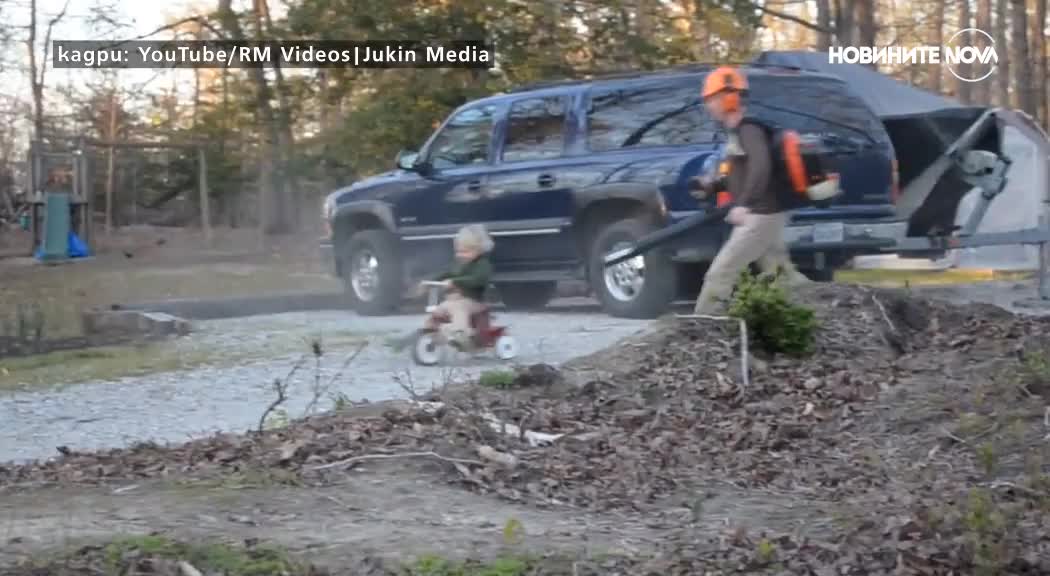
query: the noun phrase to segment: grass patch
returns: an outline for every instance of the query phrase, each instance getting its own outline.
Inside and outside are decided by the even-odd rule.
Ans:
[[[0,359],[0,390],[19,390],[51,387],[100,380],[111,380],[154,373],[168,372],[192,369],[209,364],[234,362],[240,359],[214,349],[180,349],[170,343],[161,342],[138,346],[116,346],[52,352],[45,354],[5,359]]]
[[[435,556],[425,556],[405,568],[405,576],[525,576],[535,573],[536,563],[527,559],[510,557],[500,558],[488,563],[472,562],[457,563]]]
[[[6,271],[4,280],[0,285],[0,301],[39,306],[44,314],[44,338],[56,338],[82,335],[81,310],[93,307],[105,307],[115,303],[130,303],[171,299],[252,296],[290,292],[339,290],[338,280],[317,274],[303,274],[298,271],[278,265],[256,265],[206,264],[165,269],[157,268],[115,268],[85,262],[66,266],[36,266]]]
[[[161,536],[139,536],[116,541],[106,546],[103,553],[105,568],[115,574],[125,574],[131,565],[131,559],[143,556],[188,562],[201,571],[207,573],[220,573],[229,576],[267,576],[281,574],[293,575],[308,574],[307,568],[292,560],[280,549],[262,546],[246,549],[215,543],[203,545],[195,545],[172,541]]]
[[[260,344],[216,346],[184,340],[155,342],[143,345],[116,346],[52,352],[47,354],[0,359],[0,392],[58,387],[94,381],[109,381],[145,375],[192,370],[206,366],[222,367],[309,351],[309,342],[303,337],[279,337]],[[324,334],[322,342],[326,355],[338,356],[345,350],[360,343],[364,337],[357,332],[342,331]]]
[[[180,479],[172,482],[172,489],[184,494],[195,495],[209,494],[215,492],[229,491],[238,492],[245,490],[279,487],[300,487],[304,484],[295,472],[276,468],[272,469],[254,468],[249,467],[233,472],[225,473],[220,476],[189,479]]]
[[[149,567],[151,574],[180,574],[178,563],[185,562],[205,575],[220,574],[227,576],[311,576],[327,572],[298,559],[279,547],[260,544],[247,546],[213,542],[189,543],[154,534],[119,538],[100,545],[85,546],[78,549],[36,558],[22,564],[12,575],[62,574],[138,574],[141,567]],[[472,560],[454,561],[435,555],[422,556],[411,562],[401,563],[373,562],[366,558],[361,559],[369,568],[368,573],[390,576],[529,576],[539,574],[547,576],[569,576],[574,574],[571,559],[555,557],[533,557],[508,553],[487,561]],[[356,574],[353,566],[344,566],[331,571],[336,574]]]
[[[998,281],[1019,281],[1033,277],[1034,272],[1024,271],[1005,271],[982,269],[915,270],[879,269],[860,269],[858,270],[837,270],[834,278],[836,282],[872,285],[888,287],[902,287],[906,285],[920,286],[925,285],[929,286],[963,284]]]

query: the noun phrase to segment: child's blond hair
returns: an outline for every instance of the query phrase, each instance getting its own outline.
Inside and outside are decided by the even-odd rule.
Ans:
[[[454,240],[454,245],[459,248],[476,250],[482,254],[490,252],[493,248],[494,244],[485,227],[480,224],[474,224],[463,227],[459,230]]]

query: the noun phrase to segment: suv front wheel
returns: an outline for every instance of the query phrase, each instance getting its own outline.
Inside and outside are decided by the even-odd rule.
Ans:
[[[345,288],[353,309],[361,315],[380,315],[394,312],[401,303],[402,288],[401,283],[401,264],[398,252],[397,237],[384,230],[364,230],[354,234],[349,240],[344,251],[343,272]]]
[[[613,316],[629,318],[654,318],[665,312],[674,299],[678,285],[677,269],[672,260],[658,249],[608,268],[604,266],[605,255],[628,247],[657,229],[640,219],[628,219],[611,223],[600,229],[591,244],[589,259],[589,279],[591,287],[607,312]]]

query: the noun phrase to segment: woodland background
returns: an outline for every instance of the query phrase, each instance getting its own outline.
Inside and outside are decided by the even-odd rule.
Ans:
[[[939,64],[882,70],[902,80],[969,103],[1018,107],[1048,125],[1047,0],[484,0],[222,0],[197,6],[148,37],[152,39],[472,39],[486,38],[498,42],[501,71],[316,69],[310,70],[185,70],[132,84],[111,71],[95,71],[87,82],[65,83],[53,80],[49,40],[72,3],[92,2],[93,26],[117,29],[123,16],[103,0],[69,0],[62,11],[47,14],[35,0],[10,0],[0,4],[0,71],[26,78],[27,91],[0,85],[0,221],[13,222],[24,187],[24,156],[33,136],[58,149],[79,135],[104,141],[206,142],[212,225],[236,227],[258,226],[268,234],[315,231],[322,197],[337,186],[391,168],[398,149],[417,147],[450,110],[467,100],[528,82],[612,71],[639,70],[698,61],[746,61],[764,49],[824,49],[832,45],[941,44],[959,29],[974,27],[993,33],[1001,69],[985,82],[960,83]],[[108,216],[115,227],[132,224],[185,225],[198,220],[196,152],[181,150],[113,149],[97,146],[90,148],[95,197],[113,196]],[[100,219],[108,212],[104,201],[95,202]]]

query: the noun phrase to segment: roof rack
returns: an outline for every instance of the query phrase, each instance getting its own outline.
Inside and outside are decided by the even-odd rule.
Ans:
[[[735,66],[768,69],[777,69],[799,71],[804,70],[797,66],[792,66],[747,62],[721,62],[717,63],[696,63],[650,70],[578,72],[576,77],[531,83],[507,90],[505,93],[517,93],[548,88],[552,88],[595,81],[640,78],[685,72],[704,72],[720,66]]]

